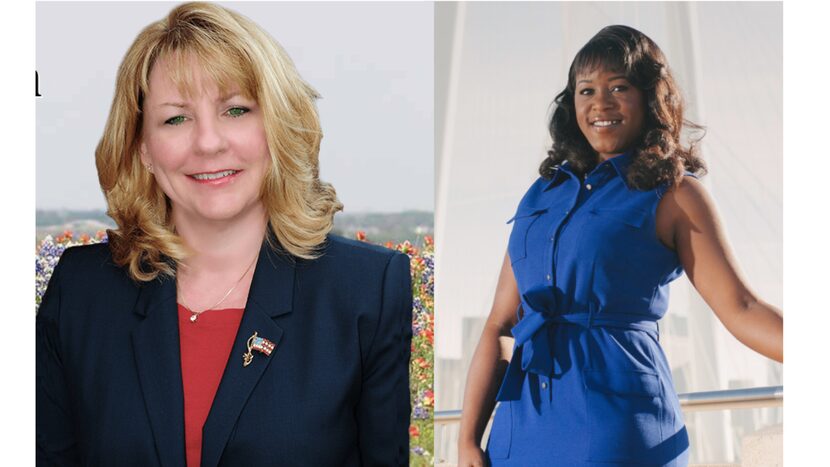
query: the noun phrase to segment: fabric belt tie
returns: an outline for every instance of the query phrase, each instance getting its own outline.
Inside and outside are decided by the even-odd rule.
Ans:
[[[497,396],[496,401],[520,400],[525,374],[532,373],[542,376],[549,376],[553,374],[552,342],[548,328],[555,324],[566,324],[577,325],[587,329],[595,327],[606,327],[658,333],[657,322],[641,315],[613,313],[601,314],[582,312],[563,314],[554,314],[553,292],[548,289],[546,291],[532,290],[525,294],[519,308],[524,310],[524,317],[510,330],[515,339],[513,354]]]

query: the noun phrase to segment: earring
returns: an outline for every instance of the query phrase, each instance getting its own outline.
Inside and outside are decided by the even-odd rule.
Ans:
[[[153,168],[152,164],[145,164],[145,167],[148,172],[153,173]]]

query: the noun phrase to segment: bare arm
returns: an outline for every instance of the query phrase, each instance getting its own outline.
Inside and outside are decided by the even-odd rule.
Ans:
[[[495,405],[495,397],[510,358],[512,349],[512,337],[509,330],[518,322],[515,313],[520,302],[518,289],[508,255],[506,254],[502,266],[492,307],[470,365],[465,390],[459,436],[459,467],[483,465],[482,453],[479,447],[486,426]]]
[[[682,264],[691,282],[729,332],[749,348],[779,362],[783,362],[783,322],[781,310],[761,300],[749,287],[740,271],[724,232],[713,201],[700,182],[686,176],[677,188],[668,192],[658,208],[658,232],[667,244],[675,248]]]

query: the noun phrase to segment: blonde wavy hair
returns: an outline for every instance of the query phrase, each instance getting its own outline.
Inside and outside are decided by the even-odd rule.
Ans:
[[[343,209],[333,187],[319,179],[319,151],[322,135],[315,103],[318,93],[300,77],[291,60],[279,44],[253,22],[237,13],[212,4],[197,2],[178,6],[165,18],[149,25],[136,38],[119,67],[114,98],[104,132],[95,154],[100,185],[106,197],[109,215],[119,227],[108,232],[114,263],[128,268],[130,276],[137,281],[151,281],[160,275],[175,276],[176,267],[189,253],[171,222],[171,204],[151,174],[142,167],[139,154],[142,129],[142,104],[149,88],[149,78],[153,65],[163,57],[169,62],[173,81],[180,89],[190,92],[187,73],[193,58],[224,93],[233,85],[261,106],[272,163],[264,179],[261,195],[273,236],[267,235],[271,246],[301,258],[316,258],[332,226],[334,213]]]

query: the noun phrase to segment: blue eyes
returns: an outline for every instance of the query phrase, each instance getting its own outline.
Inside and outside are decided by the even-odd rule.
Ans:
[[[249,108],[238,106],[234,106],[236,107],[232,107],[225,112],[226,115],[232,118],[238,118],[250,112]],[[182,115],[179,115],[168,119],[164,121],[165,126],[166,125],[176,126],[184,123],[188,118]]]

